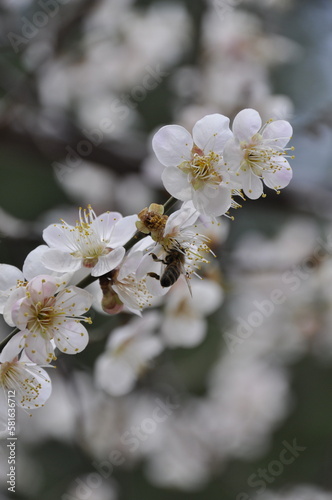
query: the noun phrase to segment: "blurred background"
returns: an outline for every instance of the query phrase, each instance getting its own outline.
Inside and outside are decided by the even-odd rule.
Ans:
[[[94,361],[103,353],[108,334],[132,319],[128,314],[111,317],[94,310],[89,347],[76,357],[59,356],[56,370],[50,370],[54,388],[49,402],[31,417],[19,411],[17,499],[172,500],[200,499],[221,500],[332,500],[332,169],[332,5],[330,0],[2,0],[0,7],[0,237],[0,261],[21,268],[27,253],[42,243],[42,229],[61,218],[74,223],[79,206],[92,205],[97,214],[113,209],[129,216],[154,202],[165,203],[167,196],[160,179],[162,168],[151,151],[151,137],[160,126],[176,122],[191,130],[197,120],[210,113],[222,113],[232,118],[244,107],[255,107],[265,119],[287,119],[293,124],[295,153],[292,184],[279,195],[269,190],[265,199],[243,201],[243,208],[233,212],[234,221],[224,218],[210,235],[217,258],[202,272],[211,302],[195,319],[200,325],[200,336],[191,341],[179,331],[161,327],[165,349],[127,394],[115,397],[95,386]],[[159,308],[164,317],[175,319],[178,301],[187,301],[178,286]],[[7,451],[3,445],[0,452],[1,499],[7,499]],[[195,315],[187,302],[188,317],[181,320],[190,322]],[[10,331],[1,323],[1,339]]]

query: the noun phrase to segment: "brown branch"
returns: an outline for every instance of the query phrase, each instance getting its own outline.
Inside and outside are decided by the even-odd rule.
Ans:
[[[66,163],[66,156],[76,154],[75,158],[78,165],[80,161],[87,161],[98,164],[118,174],[138,172],[140,163],[143,156],[142,150],[130,156],[125,150],[125,146],[122,146],[117,143],[104,141],[95,146],[84,134],[80,134],[76,128],[72,127],[68,135],[68,141],[64,138],[38,134],[31,131],[19,131],[6,128],[1,130],[0,139],[0,144],[10,148],[17,149],[31,156],[37,157],[52,166],[55,162]],[[85,155],[79,154],[80,149],[79,145],[82,140],[90,144],[89,153]]]

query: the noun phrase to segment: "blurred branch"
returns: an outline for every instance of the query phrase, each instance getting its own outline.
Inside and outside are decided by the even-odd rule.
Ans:
[[[2,145],[11,148],[18,149],[25,152],[31,156],[37,156],[43,160],[51,167],[53,162],[60,162],[64,160],[69,151],[76,151],[76,148],[80,141],[87,140],[85,136],[80,134],[78,129],[72,125],[68,134],[66,134],[67,139],[44,134],[37,135],[34,131],[20,130],[14,130],[8,127],[1,130],[0,141],[0,148]],[[97,146],[93,146],[89,155],[81,157],[82,161],[87,161],[101,165],[118,174],[138,172],[140,162],[143,156],[130,156],[125,153],[124,146],[122,147],[117,143],[112,144],[104,142]]]
[[[68,8],[65,16],[63,16],[60,28],[57,33],[57,34],[54,46],[55,48],[55,52],[60,53],[68,50],[68,42],[71,43],[75,34],[80,30],[82,24],[91,12],[93,10],[97,8],[101,0],[82,0],[80,3],[76,4],[76,9],[71,11],[67,16]]]
[[[205,0],[197,0],[194,2],[191,0],[185,0],[186,5],[189,13],[190,13],[193,27],[193,31],[191,48],[184,63],[193,65],[197,64],[201,56],[201,44],[202,28],[202,24],[207,6]]]
[[[290,207],[294,208],[310,215],[313,215],[327,222],[332,222],[332,194],[331,187],[328,186],[324,187],[319,185],[311,186],[304,184],[303,185],[298,182],[295,187],[294,184],[287,187],[287,200]]]

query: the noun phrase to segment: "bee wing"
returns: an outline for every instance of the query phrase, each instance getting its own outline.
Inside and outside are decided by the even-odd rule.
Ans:
[[[191,297],[193,297],[192,292],[192,290],[190,282],[189,273],[186,271],[185,266],[183,263],[181,270],[181,275],[183,275],[186,281]]]

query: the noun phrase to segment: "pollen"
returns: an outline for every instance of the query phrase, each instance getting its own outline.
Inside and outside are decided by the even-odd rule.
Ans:
[[[203,151],[195,145],[192,147],[192,158],[181,163],[178,168],[184,173],[189,175],[190,181],[195,190],[202,188],[204,184],[218,185],[223,181],[219,168],[222,158],[220,155],[212,151],[211,151],[206,156]]]
[[[163,235],[167,220],[168,220],[168,216],[163,214],[163,207],[155,204],[151,204],[149,208],[146,208],[139,212],[138,216],[140,220],[136,224],[136,226],[139,231],[145,234],[151,234],[151,236],[155,241],[159,241],[160,237]],[[158,208],[162,207],[162,209]]]

